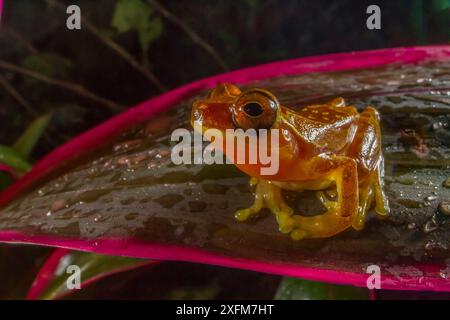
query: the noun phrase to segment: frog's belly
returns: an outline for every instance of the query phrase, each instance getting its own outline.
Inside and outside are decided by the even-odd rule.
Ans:
[[[326,179],[321,179],[319,180],[315,180],[296,182],[289,182],[271,181],[273,184],[283,189],[288,190],[294,191],[313,190],[321,190],[326,189],[333,185],[334,181]]]

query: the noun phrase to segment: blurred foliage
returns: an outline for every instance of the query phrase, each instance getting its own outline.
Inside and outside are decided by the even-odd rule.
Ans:
[[[0,162],[18,171],[23,172],[28,171],[31,167],[31,165],[18,153],[12,148],[7,146],[1,145],[0,146]]]
[[[154,11],[150,5],[140,0],[119,0],[116,4],[112,20],[112,24],[121,34],[130,31],[134,31],[138,33],[140,46],[141,46],[143,59],[147,62],[148,51],[150,44],[160,37],[163,30],[163,24],[161,18],[153,16]]]
[[[220,291],[220,286],[216,283],[212,283],[211,285],[203,287],[185,287],[177,288],[170,292],[167,298],[173,300],[209,300],[216,299]]]
[[[14,181],[10,174],[6,173],[7,172],[0,171],[0,191],[4,190],[5,189],[13,183]]]
[[[69,265],[75,265],[79,267],[81,272],[81,288],[84,288],[89,283],[104,276],[116,273],[122,270],[132,269],[143,265],[147,262],[141,259],[113,256],[75,251],[70,251],[60,259],[60,262],[51,281],[48,286],[42,293],[39,299],[53,299],[60,298],[71,293],[72,290],[68,289],[66,283],[71,274],[66,273],[66,270]]]
[[[0,247],[0,272],[3,276],[1,280],[0,291],[0,299],[24,299],[29,288],[40,267],[52,250],[52,249],[46,247],[36,246],[15,245],[13,244],[6,245],[2,244]]]
[[[275,295],[275,299],[280,300],[367,300],[369,297],[369,291],[365,288],[337,285],[326,283],[310,281],[294,278],[289,278],[285,277],[281,282],[276,294]]]
[[[18,154],[25,158],[29,157],[33,149],[36,145],[38,141],[43,134],[49,123],[51,119],[51,114],[47,114],[42,116],[35,119],[18,139],[12,147]]]
[[[0,172],[0,191],[9,186],[14,181],[12,174],[19,176],[31,169],[31,165],[29,159],[30,154],[47,127],[51,118],[50,114],[36,118],[16,141],[12,147],[0,145],[0,163],[12,168],[12,172],[8,173],[4,172]]]
[[[433,38],[433,33],[435,33],[433,26],[437,26],[437,27],[447,39],[447,42],[450,38],[450,0],[413,0],[411,6],[409,23],[413,31],[418,44],[424,44],[428,42],[428,39]]]
[[[363,0],[327,1],[290,0],[276,1],[247,0],[243,1],[174,0],[162,3],[176,20],[189,26],[214,49],[232,70],[272,61],[325,53],[424,44],[445,43],[450,41],[448,22],[450,18],[449,0],[419,0],[377,1],[382,11],[382,30],[369,31],[366,27],[366,8],[372,2]],[[0,39],[0,58],[56,79],[70,80],[109,100],[130,106],[158,93],[158,89],[148,82],[86,28],[79,31],[70,31],[65,28],[66,13],[51,6],[44,0],[6,1]],[[147,0],[77,0],[83,17],[87,17],[98,30],[100,35],[115,42],[142,62],[144,68],[150,66],[160,81],[170,88],[222,71],[221,66],[178,26],[166,18]],[[39,158],[66,140],[111,116],[111,112],[100,108],[90,101],[30,78],[4,72],[0,71],[39,115],[64,107],[63,113],[68,122],[58,127],[59,134],[47,139],[34,152],[33,158]],[[0,143],[10,145],[15,137],[27,126],[30,118],[11,96],[0,94],[0,121],[5,124],[0,130]],[[63,5],[75,4],[73,0],[58,0]]]
[[[63,57],[58,54],[49,52],[45,53],[33,53],[26,56],[23,62],[23,66],[26,68],[47,76],[52,76],[58,78],[63,78],[69,75],[69,72],[73,65],[71,61]]]

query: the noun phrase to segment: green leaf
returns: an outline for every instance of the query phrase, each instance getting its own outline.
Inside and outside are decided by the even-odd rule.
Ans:
[[[209,300],[216,299],[220,292],[220,288],[217,283],[213,283],[209,285],[202,287],[184,287],[178,288],[170,292],[167,299],[176,300]]]
[[[121,33],[127,32],[131,30],[138,31],[143,28],[148,26],[150,18],[152,11],[151,7],[147,4],[139,0],[119,0],[116,5],[112,20],[112,26],[116,28]]]
[[[51,118],[51,113],[43,116],[39,117],[32,122],[25,131],[18,139],[12,147],[15,151],[23,157],[28,158],[31,152],[46,129]]]
[[[411,27],[419,43],[422,43],[425,39],[424,25],[423,6],[423,1],[421,0],[413,0],[413,1],[411,5],[410,16],[409,18]]]
[[[335,285],[326,283],[309,281],[300,279],[284,277],[281,282],[275,296],[275,299],[280,300],[365,300],[369,298],[369,292],[367,289],[363,288],[349,286]]]
[[[12,180],[11,176],[4,172],[0,171],[0,192],[7,188],[8,187],[13,183],[13,178]]]
[[[139,31],[139,36],[140,44],[144,53],[146,53],[147,52],[149,47],[152,42],[159,38],[163,30],[163,27],[162,20],[158,17],[150,21],[148,27]]]
[[[33,53],[29,55],[24,59],[23,64],[24,67],[44,75],[52,77],[63,78],[67,76],[72,66],[73,65],[71,61],[57,54],[53,53],[47,53]],[[29,79],[31,80],[36,81],[33,79]]]
[[[162,20],[158,17],[152,19],[153,9],[149,4],[139,0],[119,0],[116,5],[112,20],[112,26],[116,28],[121,33],[130,31],[134,31],[138,33],[139,41],[144,57],[147,55],[148,48],[152,42],[159,38],[162,32],[163,28]]]
[[[23,172],[28,171],[31,167],[31,165],[18,153],[12,148],[7,146],[1,145],[0,146],[0,163],[2,163],[9,166],[14,169]]]
[[[81,289],[83,289],[83,284],[90,282],[96,278],[109,274],[148,263],[147,260],[124,257],[96,254],[76,251],[72,251],[62,258],[54,275],[54,278],[50,285],[47,287],[39,298],[42,299],[55,299],[63,296],[71,292],[73,290],[68,289],[66,284],[68,279],[72,274],[66,272],[68,265],[75,265],[79,267],[81,272]]]
[[[448,0],[432,0],[432,10],[435,12],[439,12],[449,8],[450,6],[450,1]]]

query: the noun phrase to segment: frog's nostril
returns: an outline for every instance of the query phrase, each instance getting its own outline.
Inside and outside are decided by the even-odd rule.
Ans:
[[[260,116],[263,112],[263,108],[260,104],[255,102],[250,102],[252,103],[247,103],[243,108],[245,112],[248,116],[255,117],[256,117]]]

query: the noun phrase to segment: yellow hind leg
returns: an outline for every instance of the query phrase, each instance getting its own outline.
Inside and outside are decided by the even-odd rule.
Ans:
[[[390,209],[389,205],[388,200],[383,190],[383,184],[382,177],[384,173],[384,162],[382,158],[379,164],[375,173],[374,183],[373,185],[374,189],[375,205],[375,210],[378,215],[382,217],[386,216],[390,213]]]

